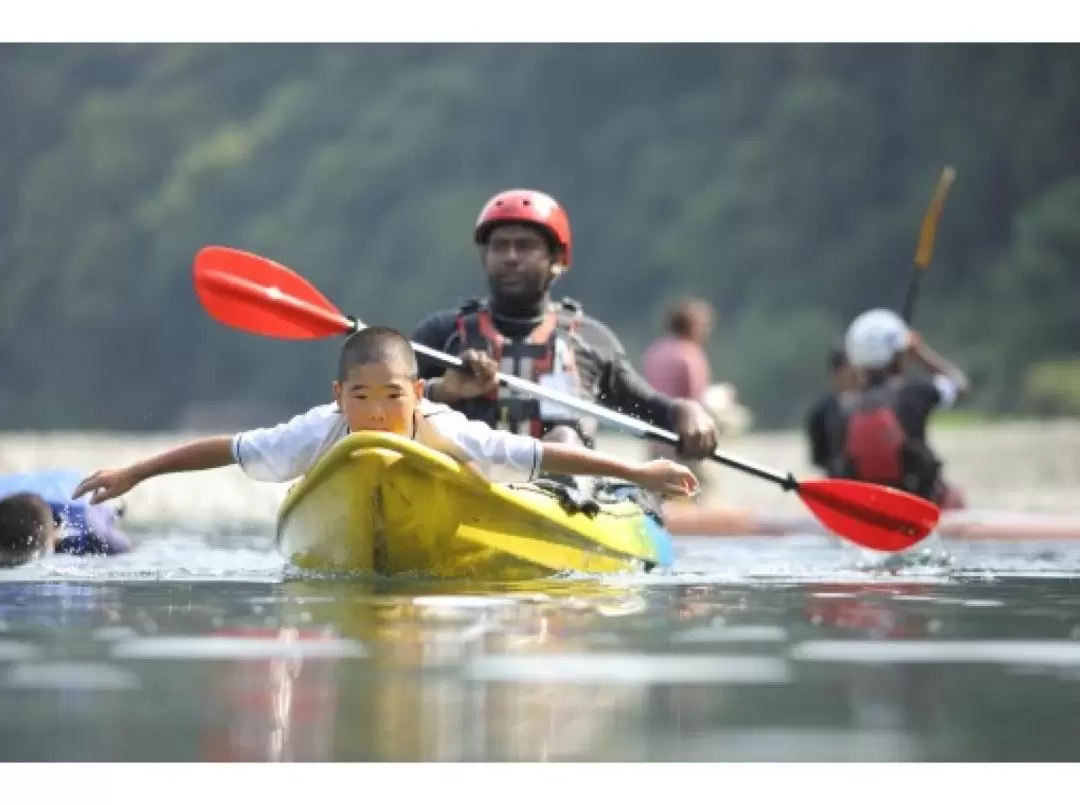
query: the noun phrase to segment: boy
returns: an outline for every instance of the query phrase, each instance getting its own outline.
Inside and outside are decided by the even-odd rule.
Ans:
[[[529,436],[494,430],[483,422],[471,421],[447,406],[425,399],[414,352],[408,338],[392,328],[370,327],[351,335],[341,347],[337,376],[331,387],[335,402],[321,405],[278,426],[199,440],[125,468],[97,471],[79,484],[74,493],[77,497],[92,491],[91,504],[119,496],[146,479],[162,474],[215,468],[235,464],[256,481],[285,482],[304,475],[324,452],[352,431],[381,431],[407,436],[487,473],[501,469],[519,480],[532,480],[540,472],[574,475],[612,475],[662,494],[680,496],[696,492],[697,480],[687,468],[665,460],[628,464],[580,446],[543,442]]]
[[[0,476],[0,567],[16,567],[51,552],[79,555],[94,554],[113,555],[130,551],[130,542],[117,526],[123,510],[115,504],[97,506],[75,501],[73,491],[81,477],[78,473],[62,470],[48,470],[40,472]]]
[[[880,483],[927,498],[943,508],[963,508],[963,496],[942,481],[941,462],[927,443],[927,422],[935,410],[949,408],[970,388],[965,374],[914,335],[900,317],[890,310],[874,309],[862,314],[851,323],[845,338],[846,357],[858,374],[857,388],[840,395],[839,404],[830,418],[830,475]],[[908,355],[931,373],[930,377],[904,377],[903,360]]]

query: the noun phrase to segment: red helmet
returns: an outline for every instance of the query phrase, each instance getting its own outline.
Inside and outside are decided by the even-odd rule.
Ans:
[[[557,201],[549,195],[539,191],[523,189],[500,191],[484,205],[477,220],[474,236],[476,244],[485,243],[492,228],[499,223],[523,223],[536,225],[546,232],[563,252],[562,264],[568,268],[571,262],[571,231],[567,214]]]

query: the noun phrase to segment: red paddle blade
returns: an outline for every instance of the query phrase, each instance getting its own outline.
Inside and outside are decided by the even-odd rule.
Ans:
[[[940,509],[932,503],[922,498],[884,486],[845,479],[815,479],[799,482],[797,493],[823,524],[836,533],[863,547],[884,552],[900,551],[916,545],[930,533],[940,520]]]
[[[222,246],[207,246],[199,251],[194,261],[194,281],[197,295],[205,308],[215,319],[232,327],[265,336],[294,340],[323,338],[350,333],[354,328],[353,324],[309,282],[288,268],[261,256]]]

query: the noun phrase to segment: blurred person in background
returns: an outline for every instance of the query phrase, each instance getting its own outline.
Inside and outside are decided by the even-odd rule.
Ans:
[[[712,329],[714,316],[712,306],[705,300],[698,298],[687,298],[679,301],[668,313],[665,323],[665,334],[648,347],[642,358],[643,375],[651,385],[667,395],[702,401],[711,381],[711,370],[706,348]]]
[[[805,425],[811,463],[825,473],[828,472],[831,459],[828,423],[830,418],[839,414],[839,398],[842,393],[855,389],[858,385],[856,373],[848,361],[843,345],[839,343],[829,351],[827,358],[827,368],[829,375],[830,389],[817,400],[808,411],[805,421]]]
[[[943,481],[942,462],[927,442],[927,423],[935,411],[949,409],[970,390],[967,376],[955,365],[929,347],[895,312],[883,308],[865,311],[852,322],[845,335],[845,353],[858,378],[856,387],[840,394],[839,404],[829,417],[830,459],[829,476],[884,484],[923,497],[948,510],[967,507],[961,491]],[[922,367],[927,373],[911,376],[904,372],[907,362]]]
[[[713,306],[703,298],[689,297],[678,301],[667,314],[664,334],[647,348],[642,359],[642,374],[652,386],[668,396],[699,401],[724,432],[742,432],[749,424],[749,413],[737,403],[735,389],[729,384],[712,384],[712,372],[706,349],[715,317]],[[675,451],[667,445],[650,441],[650,457],[672,457]],[[697,461],[692,464],[695,474],[704,485],[708,476],[708,461]]]

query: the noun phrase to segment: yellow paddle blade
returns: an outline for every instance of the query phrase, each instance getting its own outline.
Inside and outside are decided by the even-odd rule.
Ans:
[[[938,182],[922,223],[915,259],[915,263],[918,268],[925,270],[930,265],[936,234],[937,224],[948,192],[956,176],[956,170],[950,166],[946,166],[943,170]]]

